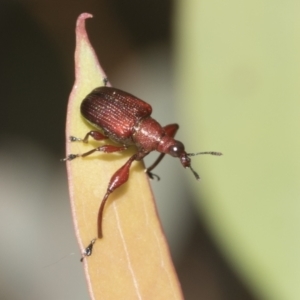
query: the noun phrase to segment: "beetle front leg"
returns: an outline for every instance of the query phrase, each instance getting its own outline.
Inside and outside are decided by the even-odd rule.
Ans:
[[[165,155],[165,153],[161,153],[159,156],[154,162],[151,166],[145,169],[145,172],[150,179],[153,180],[155,178],[157,178],[158,182],[160,179],[161,178],[157,175],[151,172],[159,163],[163,158]]]
[[[111,178],[105,195],[101,203],[98,214],[98,238],[102,238],[103,237],[102,230],[102,223],[104,207],[107,200],[110,194],[116,189],[122,185],[128,180],[130,167],[133,161],[137,159],[138,155],[139,154],[134,154],[121,168],[117,170]]]
[[[129,147],[125,146],[118,146],[108,145],[105,145],[98,147],[91,150],[82,154],[71,154],[66,157],[66,158],[60,160],[63,161],[70,161],[78,157],[85,157],[92,154],[93,153],[99,151],[99,152],[110,153],[122,151],[127,149]]]
[[[156,180],[160,180],[160,178],[158,175],[154,174],[151,172],[160,162],[164,157],[165,155],[165,153],[161,153],[151,166],[144,170],[150,179],[154,179],[155,176],[158,179]],[[165,131],[166,135],[171,136],[169,137],[174,137],[179,128],[179,125],[177,124],[170,124],[163,127]]]

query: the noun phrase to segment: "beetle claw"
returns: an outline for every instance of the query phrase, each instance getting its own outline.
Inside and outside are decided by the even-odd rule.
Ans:
[[[146,172],[146,173],[151,180],[157,179],[155,180],[160,181],[160,177],[157,175],[151,172],[147,171]]]

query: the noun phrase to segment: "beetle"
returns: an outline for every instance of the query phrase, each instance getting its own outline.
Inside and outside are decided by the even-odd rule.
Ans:
[[[85,157],[97,151],[111,153],[125,150],[131,146],[136,146],[137,152],[131,156],[125,164],[113,174],[110,180],[105,194],[100,205],[98,216],[98,238],[102,238],[102,223],[104,206],[110,194],[128,180],[130,167],[133,161],[140,161],[152,151],[158,151],[160,154],[153,164],[145,170],[148,176],[152,179],[155,177],[160,178],[151,172],[159,163],[167,153],[168,154],[179,159],[184,168],[189,168],[192,172],[197,180],[201,179],[191,166],[191,161],[190,157],[201,154],[222,155],[222,153],[213,151],[193,153],[187,153],[182,142],[174,139],[174,137],[179,128],[179,124],[172,124],[162,127],[156,120],[151,117],[152,109],[151,105],[133,95],[113,87],[105,86],[97,87],[84,98],[81,104],[80,109],[82,115],[96,130],[92,130],[87,133],[83,139],[71,136],[69,141],[82,141],[86,143],[90,137],[98,141],[109,139],[121,145],[120,146],[110,145],[103,145],[82,154],[70,154],[63,161],[69,161],[79,157]],[[85,250],[82,257],[91,255],[95,239],[94,239]]]

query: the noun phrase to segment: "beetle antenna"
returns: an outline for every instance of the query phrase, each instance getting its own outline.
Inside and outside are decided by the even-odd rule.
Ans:
[[[220,152],[210,151],[207,152],[203,152],[193,153],[187,153],[187,156],[194,156],[204,154],[208,154],[218,156],[224,155]]]
[[[188,156],[194,156],[204,154],[208,154],[218,156],[224,155],[220,152],[210,151],[206,151],[206,152],[190,153],[185,154]],[[197,180],[200,180],[200,176],[198,174],[190,165],[189,167],[190,169],[194,175]]]
[[[190,166],[189,167],[190,169],[194,175],[196,179],[196,180],[200,180],[200,177],[196,171]]]

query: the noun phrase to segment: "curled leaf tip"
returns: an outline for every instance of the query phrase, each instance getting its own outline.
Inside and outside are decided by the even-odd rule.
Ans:
[[[84,13],[80,14],[77,20],[77,25],[80,21],[81,22],[88,18],[93,18],[93,15],[89,13]]]
[[[82,34],[87,35],[85,27],[85,20],[89,18],[93,18],[93,15],[88,13],[82,13],[82,15],[81,13],[77,19],[76,26],[76,31],[80,31]]]

